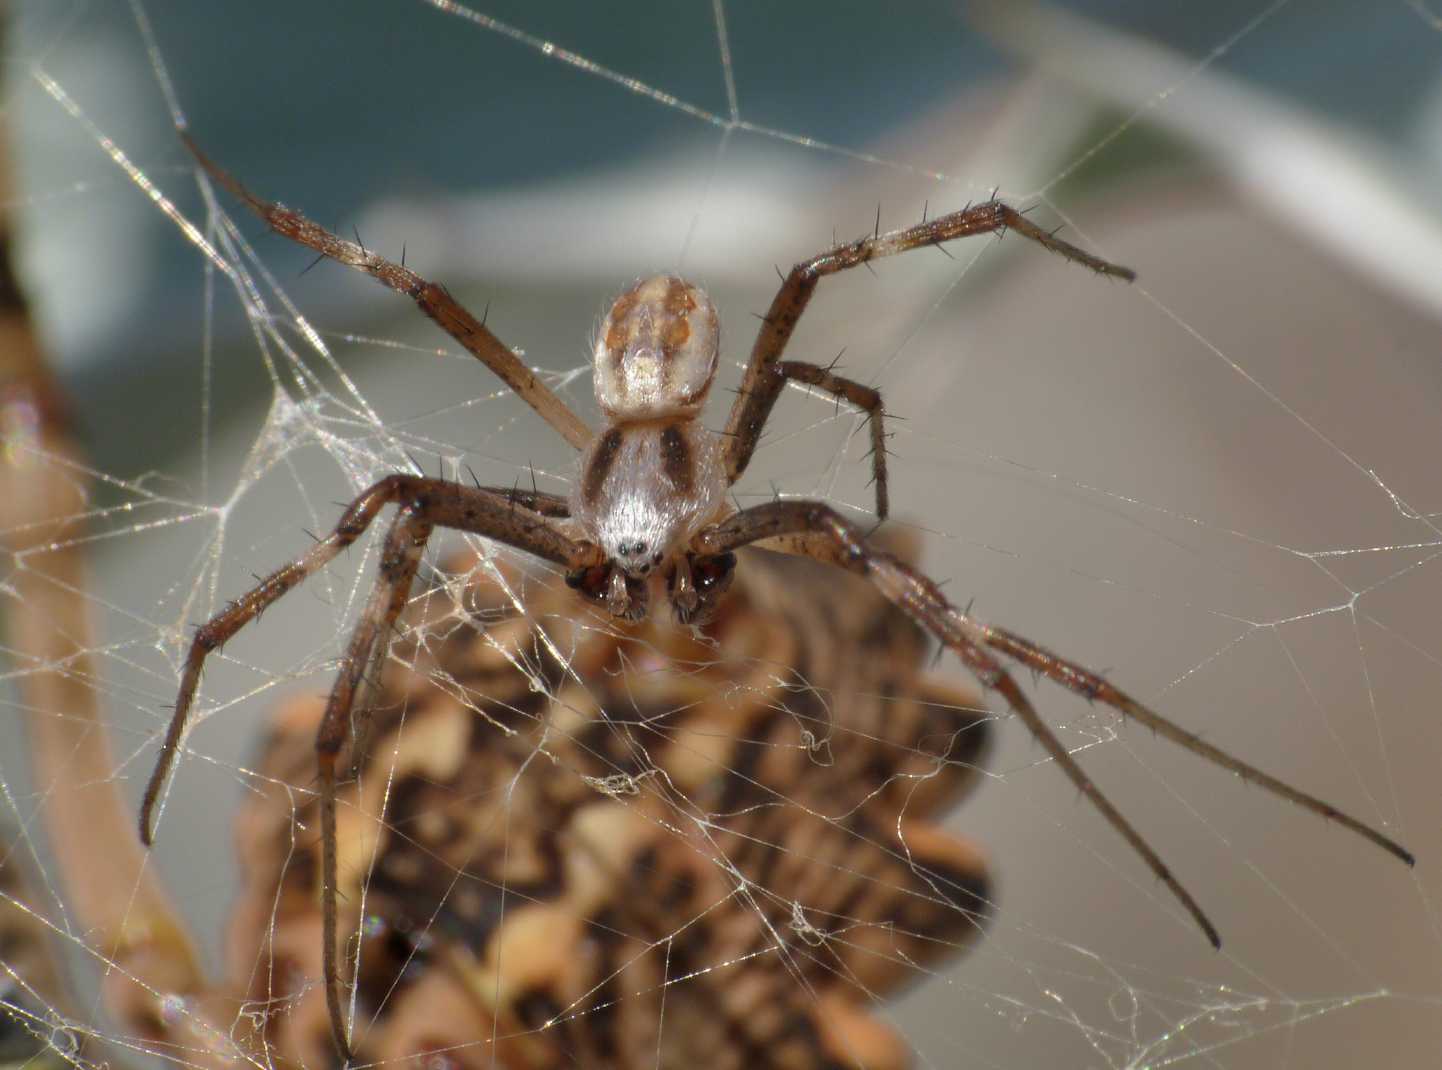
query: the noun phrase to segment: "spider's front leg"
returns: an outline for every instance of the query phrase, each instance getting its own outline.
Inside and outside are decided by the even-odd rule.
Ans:
[[[987,689],[997,691],[1080,792],[1088,798],[1192,916],[1214,947],[1220,947],[1220,936],[1214,925],[1145,839],[1096,786],[1069,753],[991,651],[996,650],[1086,698],[1099,701],[1246,780],[1352,830],[1411,866],[1414,856],[1393,838],[1218,748],[1153,711],[1085,667],[1055,655],[1027,639],[975,619],[950,604],[933,581],[903,561],[871,545],[857,527],[823,502],[778,501],[747,509],[698,534],[693,545],[698,553],[724,553],[754,542],[821,559],[868,577],[881,591],[960,658]]]

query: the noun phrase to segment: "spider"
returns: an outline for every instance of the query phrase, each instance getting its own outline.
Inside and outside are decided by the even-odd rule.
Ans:
[[[156,811],[178,755],[205,660],[246,624],[357,540],[387,505],[397,507],[380,552],[380,578],[352,633],[315,737],[322,832],[323,972],[331,1032],[341,1057],[350,1058],[338,954],[336,804],[339,757],[349,737],[353,707],[366,674],[385,654],[388,637],[407,600],[427,542],[437,526],[485,536],[560,566],[580,597],[627,621],[644,618],[655,600],[665,598],[682,624],[705,621],[730,583],[740,547],[757,544],[811,557],[863,576],[961,661],[986,689],[997,692],[1048,754],[1177,899],[1216,949],[1221,935],[1201,907],[1127,818],[1099,790],[1039,715],[1004,665],[1007,658],[1119,713],[1270,792],[1341,824],[1412,866],[1413,854],[1385,834],[1203,740],[1135,700],[1096,673],[1004,628],[980,620],[950,603],[930,577],[872,542],[857,523],[819,501],[779,500],[737,510],[725,493],[745,471],[785,383],[798,381],[854,405],[869,421],[878,522],[889,513],[884,423],[881,393],[815,364],[780,359],[821,279],[875,260],[973,235],[1016,233],[1101,275],[1130,281],[1135,273],[1058,238],[995,198],[905,228],[837,245],[797,264],[784,278],[763,320],[723,433],[706,431],[698,420],[718,366],[720,333],[717,309],[702,289],[672,274],[643,279],[616,298],[595,339],[593,379],[605,426],[596,434],[538,379],[499,338],[436,283],[314,223],[299,212],[257,197],[181,134],[202,168],[277,233],[401,292],[527,403],[581,455],[571,496],[458,483],[411,474],[391,474],[358,495],[331,532],[304,555],[275,571],[197,630],[185,660],[176,707],[143,799],[139,833],[148,846],[153,840]]]

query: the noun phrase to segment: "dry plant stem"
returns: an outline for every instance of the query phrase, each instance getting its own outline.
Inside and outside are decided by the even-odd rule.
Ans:
[[[91,654],[96,644],[87,604],[86,515],[90,490],[89,472],[69,429],[67,406],[34,335],[26,306],[9,266],[9,229],[0,234],[0,508],[0,541],[10,593],[2,620],[7,644],[13,653],[17,687],[26,713],[33,783],[43,802],[43,819],[79,932],[106,968],[103,990],[107,1008],[126,1028],[145,1040],[186,1043],[196,1065],[228,1065],[237,1055],[227,1039],[227,1011],[200,998],[208,990],[188,932],[128,827],[128,804],[119,791],[112,751],[96,697],[100,686]],[[162,998],[180,996],[183,1013],[162,1026]]]
[[[423,313],[463,346],[520,396],[569,444],[580,451],[591,441],[593,433],[499,338],[462,306],[442,286],[353,242],[338,237],[290,208],[258,198],[210,160],[182,130],[180,138],[210,176],[268,223],[272,230],[339,263],[361,270],[386,286],[412,299]]]
[[[736,514],[698,538],[699,552],[722,553],[761,541],[827,560],[869,577],[892,602],[903,609],[955,653],[986,688],[997,691],[1081,793],[1087,797],[1191,915],[1215,948],[1220,946],[1220,936],[1213,923],[1144,838],[1095,785],[1038,714],[1008,672],[987,648],[995,649],[1074,692],[1104,704],[1237,775],[1357,833],[1410,865],[1415,864],[1413,855],[1393,839],[1315,797],[1298,790],[1204,741],[1131,698],[1088,669],[1066,660],[1025,639],[972,618],[949,603],[934,582],[900,560],[870,545],[858,527],[821,502],[772,502]],[[831,544],[832,550],[818,544],[817,536]]]

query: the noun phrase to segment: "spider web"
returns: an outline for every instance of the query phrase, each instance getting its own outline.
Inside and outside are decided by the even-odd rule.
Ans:
[[[1220,3],[1165,12],[1146,4],[895,6],[882,15],[816,6],[455,4],[414,0],[331,5],[259,3],[218,11],[182,2],[17,4],[8,85],[28,285],[86,431],[97,487],[90,512],[101,699],[117,735],[115,779],[135,799],[169,712],[185,630],[330,527],[342,502],[379,474],[407,466],[565,492],[571,451],[404,302],[330,264],[301,276],[309,257],[203,199],[171,127],[175,114],[242,181],[443,281],[595,423],[584,345],[605,302],[633,277],[680,268],[716,297],[727,341],[719,393],[733,386],[774,272],[832,242],[1001,193],[1140,275],[1135,286],[1110,285],[1018,241],[976,240],[859,270],[824,284],[788,355],[824,362],[843,349],[846,374],[881,387],[894,414],[893,513],[925,538],[924,564],[955,600],[1109,676],[1205,738],[1393,833],[1419,855],[1415,870],[1044,683],[1031,693],[1097,783],[1159,849],[1224,934],[1218,954],[1018,726],[1002,716],[983,786],[950,816],[949,828],[985,847],[996,878],[996,912],[984,940],[877,1011],[905,1034],[917,1066],[1430,1066],[1442,1041],[1436,771],[1441,764],[1437,440],[1439,84],[1437,16],[1420,4]],[[169,797],[154,862],[213,964],[236,876],[229,832],[270,707],[283,695],[324,690],[374,564],[359,551],[267,614],[206,675],[201,720]],[[786,397],[738,497],[818,496],[857,516],[869,507],[864,433],[829,401],[794,390]],[[27,718],[66,716],[26,705],[16,665],[0,730],[0,790],[18,856],[39,866],[38,907],[69,952],[85,1029],[114,1032],[93,995],[103,950],[72,911],[40,829],[48,788],[29,779],[18,729]],[[257,282],[267,319],[237,297],[235,263]]]

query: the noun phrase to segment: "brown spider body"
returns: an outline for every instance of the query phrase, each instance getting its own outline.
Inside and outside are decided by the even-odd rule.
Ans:
[[[681,620],[704,620],[731,579],[736,551],[753,544],[809,556],[859,575],[962,662],[986,688],[999,694],[1073,784],[1126,841],[1217,948],[1221,936],[1203,910],[1138,829],[1108,800],[1044,721],[1006,667],[1013,662],[1116,711],[1250,782],[1338,823],[1411,865],[1412,854],[1381,831],[1241,760],[1158,714],[1099,675],[1025,637],[973,617],[947,600],[936,582],[868,538],[860,526],[823,502],[782,499],[727,514],[723,493],[742,476],[785,384],[797,381],[857,406],[870,424],[877,516],[888,514],[884,413],[880,392],[816,364],[780,359],[821,280],[878,259],[972,235],[1014,233],[1103,275],[1130,280],[1133,273],[1055,237],[1001,201],[988,201],[902,229],[841,243],[793,266],[764,316],[723,435],[712,439],[695,421],[716,367],[719,333],[714,307],[701,291],[670,275],[644,280],[616,301],[596,340],[596,390],[608,423],[599,437],[495,335],[440,286],[358,244],[340,238],[293,210],[257,197],[186,141],[203,167],[277,232],[402,293],[517,392],[555,431],[584,454],[573,497],[482,487],[408,474],[389,475],[359,494],[334,529],[301,557],[277,570],[197,630],[186,659],[176,709],[141,808],[141,839],[149,843],[163,793],[178,754],[206,658],[264,610],[355,542],[388,505],[396,509],[381,547],[379,580],[357,621],[315,736],[321,831],[322,967],[330,1028],[338,1051],[349,1054],[340,954],[337,783],[366,673],[386,657],[390,633],[405,606],[426,545],[438,526],[496,540],[561,567],[570,586],[621,619],[645,615],[651,586],[663,582]]]

